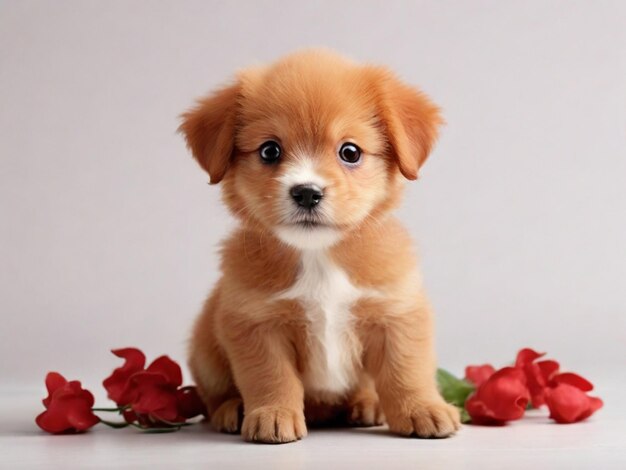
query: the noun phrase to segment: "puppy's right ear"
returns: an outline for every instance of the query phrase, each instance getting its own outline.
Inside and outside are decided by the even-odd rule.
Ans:
[[[188,146],[194,157],[205,171],[209,174],[211,184],[219,183],[224,177],[234,151],[234,138],[238,101],[240,94],[240,84],[238,83],[221,89],[198,101],[196,106],[182,115],[183,121],[178,130],[184,135]]]

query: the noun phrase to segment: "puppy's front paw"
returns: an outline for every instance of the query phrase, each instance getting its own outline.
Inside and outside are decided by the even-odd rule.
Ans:
[[[442,400],[435,400],[422,402],[415,406],[411,407],[408,413],[401,413],[387,418],[390,430],[395,433],[407,436],[414,436],[422,438],[442,438],[447,437],[455,433],[460,427],[460,419],[458,410],[453,406],[446,403]]]
[[[304,437],[307,433],[303,411],[279,406],[264,406],[253,410],[244,417],[242,428],[242,435],[246,441],[270,443],[285,443],[295,441]]]
[[[364,398],[351,405],[351,409],[349,410],[348,421],[352,426],[367,427],[376,426],[384,424],[385,419],[381,408],[378,399],[372,398]]]

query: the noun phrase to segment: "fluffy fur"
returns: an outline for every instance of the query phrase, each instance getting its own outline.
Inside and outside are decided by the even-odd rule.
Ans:
[[[211,293],[194,327],[188,363],[209,412],[212,425],[220,432],[241,432],[246,441],[289,442],[306,436],[308,424],[342,423],[367,426],[386,422],[395,434],[444,438],[459,429],[458,411],[444,402],[436,388],[432,313],[424,294],[409,236],[390,211],[398,204],[405,179],[414,180],[428,155],[441,122],[439,111],[422,93],[402,82],[384,68],[359,65],[325,51],[307,51],[291,55],[270,66],[242,71],[233,83],[203,99],[183,117],[181,129],[196,160],[209,174],[211,183],[221,182],[224,202],[242,224],[224,243],[221,252],[222,278]],[[288,194],[293,185],[313,183],[324,189],[323,200],[311,211],[302,211]],[[269,139],[282,145],[281,159],[275,164],[263,163],[258,150]],[[359,163],[351,166],[340,160],[337,153],[344,142],[355,143],[363,152]]]

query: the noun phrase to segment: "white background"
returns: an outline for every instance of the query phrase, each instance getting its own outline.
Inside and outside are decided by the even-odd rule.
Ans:
[[[228,80],[236,70],[309,46],[326,46],[359,60],[389,65],[407,81],[420,86],[443,108],[447,124],[419,182],[410,184],[400,214],[421,248],[425,281],[437,312],[439,363],[458,373],[468,363],[506,364],[523,345],[547,351],[566,366],[590,377],[623,364],[626,340],[626,3],[618,1],[462,1],[394,2],[354,1],[291,2],[287,0],[234,2],[83,1],[0,1],[0,385],[41,385],[46,371],[57,370],[94,388],[118,361],[107,352],[111,347],[140,346],[152,357],[165,353],[182,362],[191,322],[218,274],[216,247],[234,223],[219,203],[219,187],[210,187],[177,134],[178,116],[197,97]]]

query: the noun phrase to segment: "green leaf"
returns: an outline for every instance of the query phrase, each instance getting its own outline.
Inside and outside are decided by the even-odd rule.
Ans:
[[[464,408],[459,408],[461,420],[462,423],[465,424],[469,423],[471,420],[471,418],[469,414],[465,408],[463,407]]]
[[[442,369],[437,369],[437,381],[440,393],[447,402],[456,406],[463,412],[466,399],[475,389],[474,385],[467,381],[456,377],[447,371]]]

